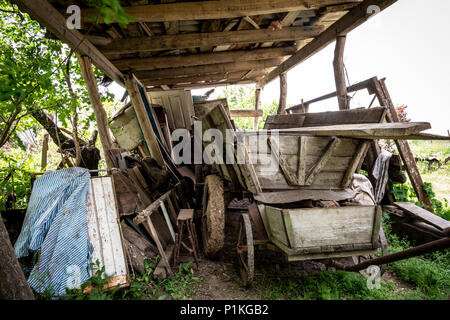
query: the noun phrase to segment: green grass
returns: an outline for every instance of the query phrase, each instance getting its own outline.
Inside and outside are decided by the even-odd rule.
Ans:
[[[442,161],[450,154],[450,141],[428,141],[414,140],[408,142],[414,155],[419,156],[425,157],[429,157],[433,156],[437,158]]]

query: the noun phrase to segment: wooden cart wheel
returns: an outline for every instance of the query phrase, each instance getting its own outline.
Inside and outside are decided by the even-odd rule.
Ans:
[[[224,195],[224,189],[222,180],[216,175],[208,175],[205,180],[203,196],[202,233],[204,255],[210,258],[214,258],[224,245],[225,210]]]
[[[240,218],[240,223],[237,246],[237,250],[240,273],[243,284],[245,287],[249,287],[253,281],[254,275],[254,246],[252,229],[250,219],[248,214],[242,214]]]

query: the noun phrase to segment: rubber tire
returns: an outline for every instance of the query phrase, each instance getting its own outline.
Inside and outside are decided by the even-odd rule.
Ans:
[[[203,250],[206,257],[211,258],[215,258],[224,245],[225,231],[225,212],[224,189],[223,182],[219,176],[215,175],[208,175],[205,180],[203,196],[202,232]]]

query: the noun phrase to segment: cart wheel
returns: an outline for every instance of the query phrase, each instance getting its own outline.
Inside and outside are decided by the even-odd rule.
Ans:
[[[242,214],[240,218],[240,223],[237,246],[237,250],[239,266],[241,278],[245,287],[249,287],[253,281],[254,275],[254,249],[253,236],[251,224],[248,214]]]
[[[225,208],[224,199],[224,189],[222,180],[216,175],[210,175],[206,177],[205,182],[203,196],[202,233],[204,255],[210,258],[214,258],[224,245]]]

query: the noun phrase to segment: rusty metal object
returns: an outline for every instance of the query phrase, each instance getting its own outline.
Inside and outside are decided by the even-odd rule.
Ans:
[[[336,268],[336,269],[348,271],[359,271],[367,268],[372,265],[380,265],[414,257],[450,247],[450,237],[449,237],[434,241],[421,245],[402,251],[391,254],[377,258],[368,260],[358,264],[350,266],[346,266],[333,260],[329,260],[324,263],[328,265]]]

